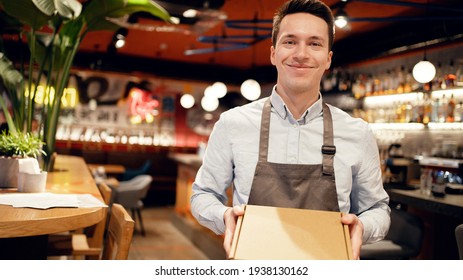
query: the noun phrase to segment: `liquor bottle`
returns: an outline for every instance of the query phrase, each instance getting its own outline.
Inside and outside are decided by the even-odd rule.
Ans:
[[[446,122],[454,122],[455,120],[455,111],[456,103],[454,98],[454,94],[451,94],[451,96],[448,102],[447,109]]]
[[[402,104],[402,115],[401,122],[406,123],[412,122],[411,121],[413,116],[412,115],[412,106],[409,101],[406,101],[406,102]]]
[[[430,122],[430,117],[432,110],[432,106],[431,101],[428,96],[425,96],[424,105],[424,111],[422,123],[427,124]]]
[[[423,121],[424,113],[424,102],[423,93],[419,93],[417,98],[417,104],[415,104],[414,108],[416,112],[415,122],[420,123],[424,122]]]
[[[440,102],[439,98],[437,98],[433,101],[432,102],[432,108],[431,117],[430,121],[433,122],[439,122],[439,118]]]
[[[454,113],[455,118],[455,122],[463,122],[463,101],[460,101],[459,104],[456,105]]]
[[[446,121],[447,111],[448,105],[448,101],[445,95],[446,94],[443,94],[442,99],[440,104],[440,108],[438,114],[438,122],[443,123]]]

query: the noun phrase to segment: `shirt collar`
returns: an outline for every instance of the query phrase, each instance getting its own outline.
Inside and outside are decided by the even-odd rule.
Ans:
[[[276,91],[276,86],[274,86],[270,97],[272,106],[277,114],[283,119],[288,118],[291,123],[307,124],[312,120],[321,114],[322,114],[322,96],[319,92],[319,99],[306,110],[300,119],[296,120],[294,118],[281,97],[280,97]]]

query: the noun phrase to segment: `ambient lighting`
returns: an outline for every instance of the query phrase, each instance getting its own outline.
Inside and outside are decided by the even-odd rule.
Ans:
[[[120,28],[115,34],[113,38],[114,45],[117,49],[121,48],[125,45],[126,41],[127,33],[128,35],[128,30],[124,28]]]
[[[193,18],[197,17],[199,13],[198,10],[193,9],[189,9],[183,12],[183,17],[188,18]]]
[[[88,107],[90,111],[95,111],[97,108],[97,101],[94,99],[90,99],[88,103]]]
[[[343,29],[348,25],[349,21],[347,13],[346,13],[342,7],[341,6],[335,16],[335,25],[339,28]]]
[[[247,100],[252,101],[253,101],[259,98],[261,94],[261,89],[260,85],[257,81],[252,79],[247,79],[249,80],[244,81],[241,86],[240,89],[241,93]]]
[[[122,34],[117,34],[116,37],[117,41],[116,39],[115,46],[117,48],[122,48],[125,44],[125,36],[121,35]]]
[[[205,94],[201,100],[201,105],[204,110],[208,112],[211,112],[217,109],[219,104],[219,103],[218,99],[212,96],[206,96]]]
[[[224,83],[220,82],[215,82],[212,86],[212,90],[215,97],[220,98],[224,97],[227,93],[227,87]]]
[[[180,102],[181,106],[186,109],[189,109],[193,107],[195,103],[195,101],[194,97],[190,94],[185,94],[181,96]]]
[[[423,59],[423,60],[419,62],[414,66],[413,71],[412,73],[415,80],[421,83],[427,83],[433,80],[435,76],[436,72],[436,68],[435,67],[432,63],[425,59]]]

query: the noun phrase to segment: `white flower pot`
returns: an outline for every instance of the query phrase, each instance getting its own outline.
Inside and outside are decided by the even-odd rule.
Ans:
[[[47,172],[43,171],[41,173],[35,174],[23,172],[18,173],[18,192],[33,193],[45,192],[46,188],[47,174]]]
[[[18,188],[18,174],[21,172],[33,173],[34,174],[40,173],[40,169],[37,158],[29,158],[7,157],[0,157],[0,188]]]

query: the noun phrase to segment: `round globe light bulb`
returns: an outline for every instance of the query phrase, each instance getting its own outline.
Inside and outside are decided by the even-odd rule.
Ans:
[[[205,90],[204,91],[204,96],[212,97],[216,97],[214,95],[214,91],[212,86],[207,86]]]
[[[180,99],[180,103],[183,108],[188,109],[193,107],[195,103],[195,101],[194,97],[190,94],[183,94],[181,98]]]
[[[414,66],[412,73],[415,80],[421,83],[427,83],[434,79],[436,73],[436,69],[434,65],[430,62],[426,60],[423,60],[419,62]]]
[[[221,98],[225,96],[227,92],[227,86],[222,82],[215,82],[212,86],[213,91],[214,95],[218,98]]]
[[[261,94],[261,89],[260,85],[257,81],[252,79],[247,79],[249,80],[244,81],[241,86],[240,89],[241,93],[247,100],[252,101],[253,101],[259,98]]]
[[[201,105],[204,110],[208,112],[211,112],[217,109],[219,104],[219,103],[218,99],[212,96],[203,96],[203,97],[201,100]]]
[[[347,18],[343,16],[342,16],[335,18],[335,25],[340,28],[342,29],[346,27],[348,23]]]

